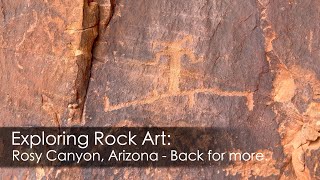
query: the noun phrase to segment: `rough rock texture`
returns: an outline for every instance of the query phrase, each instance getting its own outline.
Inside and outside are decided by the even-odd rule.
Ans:
[[[234,150],[264,152],[268,158],[265,162],[236,163],[227,167],[171,168],[137,168],[71,169],[41,168],[31,171],[26,170],[15,177],[75,179],[104,178],[117,179],[121,178],[130,179],[140,178],[145,179],[288,179],[320,179],[320,97],[319,24],[320,2],[313,0],[249,0],[245,1],[165,0],[99,0],[89,3],[81,1],[55,1],[45,2],[16,0],[14,1],[0,1],[1,34],[0,39],[0,79],[0,117],[6,117],[6,121],[0,120],[3,126],[22,125],[62,125],[81,124],[86,126],[164,126],[234,128],[250,133],[250,137],[235,132]],[[87,84],[91,59],[93,63],[91,70],[91,79],[87,90]],[[11,170],[4,170],[4,176],[14,177]],[[83,114],[82,109],[86,89],[87,93]],[[98,37],[91,48],[98,31]]]
[[[116,168],[105,170],[108,175],[112,174],[116,177],[137,176],[148,178],[158,178],[157,172],[171,178],[207,178],[219,179],[226,176],[238,178],[261,177],[276,177],[280,176],[279,163],[271,158],[281,159],[280,137],[277,131],[278,125],[275,119],[275,114],[270,106],[272,90],[272,81],[273,75],[269,70],[269,64],[266,60],[263,31],[260,27],[260,13],[259,4],[255,1],[238,2],[232,1],[199,1],[195,3],[189,0],[182,3],[178,1],[116,1],[115,10],[108,26],[105,30],[101,29],[94,48],[94,57],[84,116],[86,126],[187,126],[229,128],[236,128],[245,132],[249,131],[252,136],[248,137],[239,134],[234,146],[241,151],[267,151],[271,159],[264,166],[258,163],[244,164],[236,164],[231,167],[189,168],[190,169],[178,168],[172,172],[168,169],[140,169],[132,170]],[[118,175],[118,171],[123,172],[123,175]]]
[[[26,125],[60,126],[79,122],[82,111],[91,64],[91,51],[94,40],[97,35],[98,13],[98,8],[97,3],[87,3],[82,0],[46,1],[31,1],[11,0],[9,1],[0,1],[0,22],[1,26],[0,31],[0,80],[1,84],[0,89],[0,106],[1,118],[5,117],[7,119],[1,121],[1,126]]]
[[[271,71],[273,71],[276,77],[273,83],[273,91],[271,95],[273,98],[274,108],[279,126],[278,130],[281,137],[281,143],[285,157],[285,163],[282,167],[282,178],[287,179],[320,179],[319,169],[320,127],[320,79],[319,45],[318,41],[319,35],[319,25],[317,22],[319,18],[320,2],[308,0],[306,1],[260,1],[261,18],[261,27],[264,32],[267,61],[269,62]]]

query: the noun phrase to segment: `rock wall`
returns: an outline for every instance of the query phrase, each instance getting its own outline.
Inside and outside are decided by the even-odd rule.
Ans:
[[[1,103],[1,117],[7,119],[1,121],[1,126],[26,125],[55,126],[62,126],[80,122],[88,81],[91,64],[91,52],[93,43],[98,33],[98,4],[93,2],[89,4],[83,0],[73,1],[26,1],[14,0],[12,1],[1,1],[0,7],[2,12],[0,17],[1,27],[0,49],[1,59],[0,71],[1,75],[0,99]]]
[[[237,151],[247,151],[264,152],[268,159],[263,162],[236,163],[226,167],[124,168],[86,169],[70,168],[2,169],[3,177],[29,178],[88,179],[123,179],[196,179],[320,179],[320,100],[319,22],[320,2],[313,0],[290,0],[286,1],[274,0],[223,1],[187,0],[133,0],[59,1],[28,1],[14,0],[12,1],[0,1],[0,46],[0,114],[2,126],[124,126],[213,127],[221,129],[238,129],[230,139]],[[250,133],[249,137],[240,132]]]

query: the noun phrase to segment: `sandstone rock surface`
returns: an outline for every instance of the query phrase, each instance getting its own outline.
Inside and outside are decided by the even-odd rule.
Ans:
[[[26,1],[15,0],[11,1],[0,1],[1,10],[0,19],[1,27],[0,46],[0,71],[1,75],[0,100],[1,118],[7,118],[1,121],[2,126],[24,125],[57,126],[71,124],[80,120],[85,97],[89,71],[91,66],[91,51],[94,40],[98,33],[98,7],[97,3],[88,3],[82,0],[74,1]]]
[[[130,126],[213,127],[221,129],[238,129],[230,139],[234,144],[234,150],[264,152],[269,159],[263,162],[236,163],[226,167],[123,168],[89,169],[71,168],[39,168],[35,170],[26,169],[13,176],[14,169],[2,170],[5,177],[13,177],[87,179],[91,178],[132,179],[138,177],[142,179],[287,179],[320,179],[320,94],[319,19],[320,5],[318,1],[310,0],[291,0],[287,1],[273,0],[224,1],[134,0],[123,0],[111,1],[107,0],[85,1],[28,1],[14,0],[12,1],[0,1],[0,74],[0,114],[2,126],[36,125],[57,126],[81,125],[86,126]],[[240,132],[250,133],[249,137]]]

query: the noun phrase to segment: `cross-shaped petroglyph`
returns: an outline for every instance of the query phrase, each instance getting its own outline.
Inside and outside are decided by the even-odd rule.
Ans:
[[[155,45],[163,47],[159,52],[155,53],[155,59],[152,61],[138,64],[146,66],[160,66],[160,58],[163,56],[168,57],[169,61],[169,77],[168,88],[167,92],[159,94],[155,88],[151,95],[135,100],[114,105],[111,105],[108,97],[104,97],[104,108],[105,112],[117,110],[128,107],[142,105],[151,104],[159,100],[171,97],[178,96],[187,96],[189,103],[189,107],[193,107],[195,103],[195,95],[199,93],[214,94],[214,95],[223,96],[242,97],[246,97],[247,101],[247,106],[250,111],[252,110],[254,105],[253,96],[253,92],[241,91],[225,91],[215,87],[213,88],[198,88],[190,90],[181,91],[180,86],[180,82],[181,74],[193,75],[195,73],[186,73],[182,71],[181,64],[181,59],[183,56],[187,56],[192,64],[199,63],[204,61],[203,57],[199,57],[197,58],[193,51],[186,46],[193,43],[193,38],[190,36],[185,36],[184,38],[178,41],[172,42],[156,42]]]

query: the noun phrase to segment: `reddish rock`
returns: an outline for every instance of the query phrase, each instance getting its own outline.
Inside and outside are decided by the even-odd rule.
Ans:
[[[13,1],[0,1],[0,43],[0,114],[2,126],[38,125],[45,126],[69,126],[74,124],[88,126],[148,126],[213,127],[221,129],[235,128],[245,133],[234,132],[230,139],[233,143],[233,150],[263,152],[268,156],[268,160],[264,162],[235,163],[227,167],[197,167],[144,168],[66,169],[54,168],[30,170],[1,169],[4,178],[28,178],[92,179],[133,179],[138,177],[146,179],[254,179],[319,179],[320,119],[320,105],[319,16],[319,2],[310,0],[271,1],[267,0],[250,1],[191,1],[165,0],[149,1],[137,0],[133,1],[125,0],[65,1],[59,2],[11,0]]]
[[[91,62],[91,52],[93,41],[97,35],[98,13],[98,7],[96,3],[88,3],[80,0],[76,1],[56,1],[52,2],[44,1],[26,1],[14,0],[12,1],[1,1],[0,5],[1,9],[0,18],[1,27],[0,46],[0,60],[1,64],[0,69],[1,76],[0,99],[0,113],[2,120],[0,121],[2,126],[34,125],[49,126],[63,126],[68,124],[79,123],[80,117],[82,112]]]

